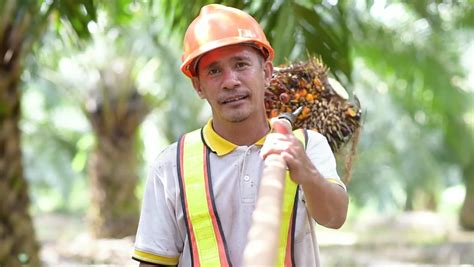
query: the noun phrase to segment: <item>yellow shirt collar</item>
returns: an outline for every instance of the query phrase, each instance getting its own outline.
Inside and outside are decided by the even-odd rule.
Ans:
[[[212,120],[211,118],[203,128],[203,132],[204,140],[208,147],[219,156],[223,156],[233,151],[238,145],[234,144],[231,142],[225,139],[215,132],[212,126]],[[259,140],[254,144],[262,146],[265,140],[266,135]]]

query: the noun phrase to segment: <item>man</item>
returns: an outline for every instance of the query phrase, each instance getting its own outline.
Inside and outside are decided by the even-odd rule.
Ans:
[[[260,26],[251,16],[239,10],[221,5],[212,4],[202,8],[200,14],[190,25],[185,36],[182,72],[192,79],[193,87],[200,97],[208,102],[212,110],[212,118],[203,128],[188,134],[162,151],[152,168],[146,184],[142,209],[133,258],[140,261],[140,265],[219,266],[241,266],[248,232],[250,228],[265,157],[273,153],[281,155],[288,167],[291,180],[295,190],[289,204],[292,209],[281,219],[288,222],[282,233],[279,265],[292,266],[319,266],[319,258],[316,240],[312,234],[312,219],[325,227],[340,228],[345,221],[348,204],[347,192],[336,171],[335,159],[325,138],[314,131],[306,131],[308,138],[298,138],[283,124],[277,120],[270,124],[266,116],[264,104],[264,92],[270,81],[273,69],[272,62],[274,52]],[[272,128],[281,129],[279,133],[270,133]]]

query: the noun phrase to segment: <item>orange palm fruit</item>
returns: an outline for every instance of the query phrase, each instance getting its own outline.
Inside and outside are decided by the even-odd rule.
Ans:
[[[279,115],[279,111],[276,109],[272,109],[271,114],[271,118],[277,117]]]

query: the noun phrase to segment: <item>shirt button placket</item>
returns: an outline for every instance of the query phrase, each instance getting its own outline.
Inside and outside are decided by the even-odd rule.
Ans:
[[[255,203],[256,193],[251,177],[248,172],[248,168],[249,158],[251,156],[251,152],[250,148],[245,151],[243,164],[242,168],[241,189],[241,199],[243,203],[249,204],[253,204]]]

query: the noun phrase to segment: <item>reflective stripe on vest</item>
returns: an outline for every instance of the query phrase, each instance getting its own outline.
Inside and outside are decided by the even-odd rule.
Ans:
[[[216,208],[212,186],[209,159],[210,151],[203,141],[201,128],[182,136],[178,142],[177,165],[181,199],[188,236],[192,266],[231,266],[228,250]],[[298,192],[298,185],[291,180],[287,170],[280,233],[280,242],[277,262],[279,266],[294,266],[294,239]],[[296,130],[293,134],[306,145],[307,138],[305,130]]]

